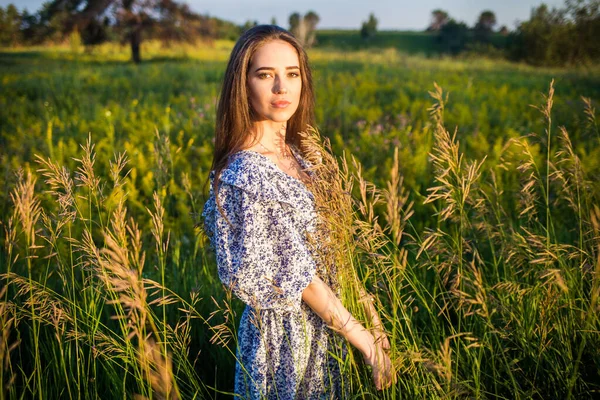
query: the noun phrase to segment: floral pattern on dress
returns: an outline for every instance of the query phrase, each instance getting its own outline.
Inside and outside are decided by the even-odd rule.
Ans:
[[[236,395],[248,399],[335,399],[343,397],[339,361],[345,358],[346,350],[341,338],[326,326],[323,320],[302,301],[301,295],[319,269],[306,238],[318,228],[313,195],[301,181],[288,175],[266,156],[253,151],[244,150],[231,155],[228,166],[222,171],[218,191],[223,214],[217,208],[213,189],[214,171],[210,177],[211,191],[203,211],[205,229],[216,254],[218,273],[222,283],[246,304],[239,326],[235,386]],[[300,155],[298,149],[292,148],[297,160],[304,169],[310,165]]]

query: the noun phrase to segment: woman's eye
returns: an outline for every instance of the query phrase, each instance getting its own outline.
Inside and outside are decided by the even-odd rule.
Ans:
[[[290,71],[289,76],[295,78],[300,76],[299,72],[291,72]]]
[[[258,76],[261,79],[266,79],[272,76],[271,75],[270,73],[259,73]]]

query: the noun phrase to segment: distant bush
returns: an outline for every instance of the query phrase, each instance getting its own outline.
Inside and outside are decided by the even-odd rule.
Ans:
[[[464,50],[470,39],[469,27],[464,23],[452,19],[444,25],[439,31],[438,40],[444,52],[448,52],[454,54],[456,54]]]
[[[372,37],[376,35],[378,21],[376,17],[375,17],[373,13],[371,13],[368,20],[362,23],[361,31],[360,31],[362,39],[367,39]]]

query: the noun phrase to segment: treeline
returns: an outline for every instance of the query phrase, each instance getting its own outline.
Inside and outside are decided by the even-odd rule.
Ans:
[[[27,10],[19,11],[13,3],[4,8],[0,8],[0,46],[31,45],[65,41],[74,32],[78,33],[84,45],[93,45],[108,41],[119,41],[131,44],[134,58],[139,57],[139,46],[144,39],[160,39],[167,43],[184,41],[191,42],[200,38],[207,39],[216,39],[220,38],[237,39],[245,27],[216,18],[195,13],[186,4],[168,0],[52,0],[43,4],[40,10],[31,15]]]
[[[141,61],[140,46],[143,39],[159,39],[166,43],[224,38],[235,40],[244,31],[259,22],[249,21],[241,26],[216,18],[195,13],[184,3],[179,3],[174,0],[49,0],[36,13],[31,14],[26,10],[20,11],[12,4],[0,9],[0,46],[28,45],[63,41],[75,31],[84,45],[88,46],[108,41],[119,41],[130,44],[133,61]],[[490,10],[483,11],[473,26],[452,18],[447,11],[437,9],[433,11],[427,31],[436,32],[437,50],[444,53],[457,54],[467,52],[525,62],[536,65],[570,65],[600,61],[600,0],[567,0],[562,8],[549,8],[545,3],[533,9],[529,20],[520,23],[512,33],[505,25],[496,30],[496,14]],[[303,16],[298,13],[291,14],[289,18],[289,29],[308,47],[318,43],[316,28],[320,18],[313,10]],[[368,20],[363,22],[359,35],[368,43],[377,33],[377,18],[371,13]]]
[[[475,25],[471,28],[464,22],[457,21],[453,18],[446,11],[439,9],[435,9],[431,15],[431,22],[426,30],[437,32],[437,40],[442,52],[457,54],[466,50],[475,51],[479,53],[488,53],[497,52],[496,48],[503,46],[493,40],[497,21],[495,13],[490,10],[482,11]],[[502,26],[497,33],[505,36],[509,34],[506,26]]]
[[[53,0],[46,2],[34,15],[25,10],[19,11],[13,3],[4,8],[0,7],[0,46],[31,45],[62,42],[68,39],[87,46],[91,46],[109,41],[127,43],[131,45],[132,59],[135,63],[141,61],[140,46],[143,40],[158,39],[168,44],[172,42],[193,42],[197,40],[227,39],[235,40],[246,30],[259,23],[249,20],[244,25],[239,25],[213,17],[198,14],[190,10],[189,5],[171,0]],[[307,47],[313,46],[316,39],[316,28],[320,18],[313,10],[304,15],[294,12],[289,17],[289,30]],[[271,24],[278,24],[273,18]]]
[[[536,65],[573,65],[600,61],[600,0],[567,0],[562,8],[549,8],[545,3],[533,9],[529,20],[519,23],[515,31],[511,32],[504,26],[495,32],[496,18],[494,12],[489,10],[483,11],[475,25],[470,28],[466,23],[452,19],[446,11],[439,9],[433,11],[431,23],[427,29],[429,31],[438,31],[437,38],[441,51],[456,54],[467,51],[482,54],[501,56],[516,61],[523,61]],[[506,39],[498,40],[499,36]]]
[[[567,0],[564,8],[558,9],[551,9],[544,4],[536,8],[532,12],[530,20],[521,23],[509,42],[509,56],[514,59],[521,60],[537,65],[558,65],[588,63],[600,61],[600,0]]]

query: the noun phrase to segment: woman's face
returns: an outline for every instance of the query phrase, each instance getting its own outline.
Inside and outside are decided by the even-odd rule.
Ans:
[[[256,50],[251,61],[247,77],[250,104],[258,121],[270,121],[282,123],[290,119],[297,109],[300,98],[302,86],[302,79],[300,75],[300,66],[298,54],[294,47],[285,41],[273,40],[264,44]]]

